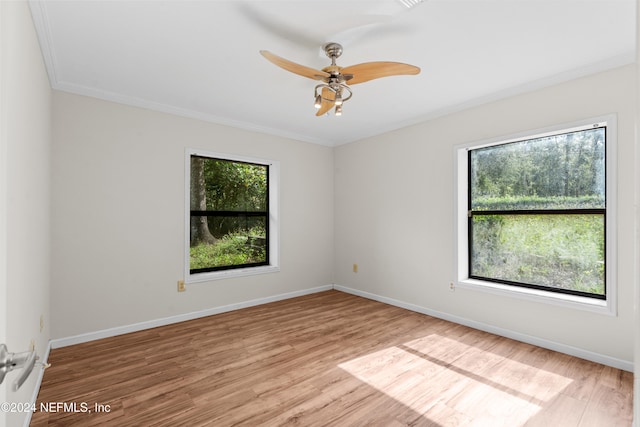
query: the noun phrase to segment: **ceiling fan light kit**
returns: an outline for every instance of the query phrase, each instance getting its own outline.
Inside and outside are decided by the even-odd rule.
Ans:
[[[343,48],[339,43],[331,42],[322,46],[325,53],[331,60],[331,65],[319,70],[304,66],[285,59],[264,50],[260,52],[265,58],[274,64],[288,71],[305,77],[324,82],[315,86],[314,93],[314,106],[317,110],[316,116],[321,116],[333,109],[336,116],[342,115],[342,105],[351,98],[353,94],[349,86],[378,78],[399,75],[415,75],[420,72],[420,68],[412,65],[395,62],[370,62],[342,68],[336,64],[336,59],[342,55]]]

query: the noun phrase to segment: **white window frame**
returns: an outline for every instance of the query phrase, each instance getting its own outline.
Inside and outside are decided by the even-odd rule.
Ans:
[[[612,114],[545,128],[528,131],[512,135],[458,145],[454,146],[454,184],[455,188],[454,207],[454,282],[456,287],[493,294],[588,311],[613,316],[617,316],[617,228],[616,224],[617,188],[616,182],[617,170],[617,116]],[[606,268],[605,287],[605,300],[497,283],[469,278],[468,247],[468,219],[467,215],[468,179],[468,150],[547,136],[592,128],[595,124],[606,124],[606,225],[605,243],[606,247],[605,262]]]
[[[214,152],[198,149],[186,148],[185,153],[185,181],[184,222],[184,279],[186,284],[261,274],[272,273],[280,271],[280,259],[279,202],[280,174],[280,163],[277,161],[224,153]],[[264,266],[242,267],[235,269],[196,273],[190,273],[190,198],[191,190],[190,185],[191,155],[263,165],[268,165],[269,175],[268,179],[269,185],[269,264]]]

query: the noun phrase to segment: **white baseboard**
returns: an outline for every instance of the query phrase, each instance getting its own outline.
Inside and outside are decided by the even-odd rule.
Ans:
[[[530,344],[567,354],[627,371],[633,372],[633,363],[631,362],[592,352],[582,349],[524,334],[486,324],[461,317],[425,308],[417,305],[359,290],[339,285],[327,285],[318,287],[271,296],[179,315],[77,335],[69,337],[51,340],[40,363],[46,364],[51,349],[58,348],[138,331],[241,309],[268,303],[335,289],[339,291],[355,295],[463,325]],[[35,406],[43,378],[45,369],[40,367],[31,401]],[[29,426],[32,414],[30,412],[25,419],[25,427]]]
[[[313,288],[276,295],[184,314],[137,323],[58,339],[51,340],[46,356],[48,358],[49,349],[53,349],[143,330],[190,320],[236,310],[333,289],[392,305],[409,310],[463,325],[541,347],[560,352],[616,368],[632,372],[634,368],[632,361],[628,361],[597,353],[560,343],[498,327],[458,316],[422,307],[417,305],[340,285],[326,285]],[[35,392],[37,398],[39,382]],[[42,378],[42,372],[40,372],[39,383]]]
[[[465,318],[429,309],[413,304],[367,292],[339,285],[334,285],[333,289],[402,308],[423,314],[460,324],[480,330],[541,347],[623,370],[633,372],[634,368],[633,362],[620,359],[537,337],[490,325]]]
[[[332,290],[334,285],[326,285],[257,299],[242,302],[188,313],[132,324],[97,331],[63,338],[51,340],[50,347],[54,349],[96,340],[157,327],[181,322],[250,307],[268,303],[292,298],[315,293]]]

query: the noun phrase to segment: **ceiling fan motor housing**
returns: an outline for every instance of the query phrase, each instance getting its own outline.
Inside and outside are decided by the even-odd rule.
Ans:
[[[334,59],[340,57],[343,51],[343,46],[338,43],[332,42],[328,42],[330,43],[326,43],[323,47],[324,50],[326,55],[333,60]]]

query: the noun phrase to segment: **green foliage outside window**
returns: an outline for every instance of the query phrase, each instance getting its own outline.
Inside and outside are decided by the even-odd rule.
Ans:
[[[591,129],[469,150],[470,207],[470,275],[473,277],[600,297],[605,296],[605,127]]]
[[[193,272],[209,271],[226,268],[268,264],[268,166],[234,161],[196,156],[191,156],[191,204],[190,269]]]

